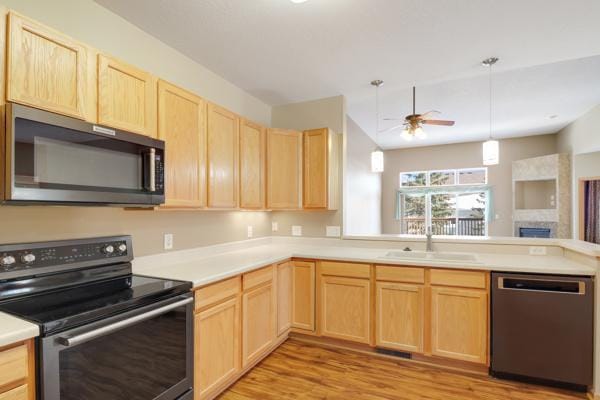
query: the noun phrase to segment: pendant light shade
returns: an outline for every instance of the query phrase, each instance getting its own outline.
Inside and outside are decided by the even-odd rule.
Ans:
[[[483,165],[495,165],[499,164],[499,142],[496,140],[489,140],[483,143]]]
[[[492,93],[492,66],[498,61],[498,57],[492,57],[482,61],[482,65],[489,68],[489,139],[483,143],[483,165],[489,166],[499,164],[499,142],[493,139],[492,134],[493,123],[492,120],[493,115],[492,112],[492,102],[493,98]]]
[[[384,152],[378,148],[371,152],[371,171],[374,173],[380,173],[384,171]],[[377,142],[379,131],[379,87],[383,85],[384,82],[381,80],[372,80],[371,85],[375,87],[376,91],[376,133],[375,131],[376,140]]]
[[[382,151],[378,149],[371,153],[371,168],[372,172],[376,173],[380,173],[384,171],[384,156],[383,151]]]

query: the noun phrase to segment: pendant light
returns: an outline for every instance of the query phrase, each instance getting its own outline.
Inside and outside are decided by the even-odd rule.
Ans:
[[[499,164],[499,142],[493,139],[492,134],[492,98],[493,100],[492,91],[492,68],[494,64],[498,61],[498,57],[492,57],[482,61],[482,65],[489,68],[489,139],[483,143],[483,165],[495,165]]]
[[[378,146],[371,154],[371,171],[375,173],[380,173],[384,171],[384,155],[382,150]],[[384,82],[381,80],[373,80],[370,85],[375,86],[376,92],[376,136],[375,141],[378,142],[379,126],[379,87],[383,85]]]

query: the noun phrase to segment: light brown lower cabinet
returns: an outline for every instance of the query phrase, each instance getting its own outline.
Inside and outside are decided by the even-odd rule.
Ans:
[[[322,276],[320,291],[320,323],[322,335],[329,337],[370,344],[371,321],[370,288],[371,284],[368,279],[364,279],[329,276]]]
[[[275,337],[275,320],[276,314],[274,300],[274,292],[273,283],[269,284],[252,289],[243,294],[243,318],[242,335],[243,337],[242,350],[243,366],[245,367],[261,357],[270,348],[274,341]]]
[[[209,398],[231,379],[235,378],[241,368],[240,363],[240,316],[241,308],[239,295],[231,299],[200,312],[195,315],[195,396],[196,400]]]
[[[30,399],[28,385],[23,385],[18,387],[0,394],[0,400],[28,400]]]
[[[296,329],[311,332],[315,332],[315,292],[316,266],[314,262],[300,261],[294,261],[292,273],[292,327]]]
[[[382,347],[403,351],[423,353],[424,316],[424,285],[384,282],[376,282],[376,345]]]
[[[280,336],[288,332],[291,327],[292,319],[292,282],[293,266],[292,262],[286,262],[276,266],[277,270],[277,276],[276,280],[277,284],[277,336]]]
[[[35,400],[35,352],[33,339],[4,347],[0,347],[0,400]]]
[[[484,290],[440,287],[432,287],[431,292],[431,351],[433,355],[478,363],[487,363],[488,319],[488,293]]]

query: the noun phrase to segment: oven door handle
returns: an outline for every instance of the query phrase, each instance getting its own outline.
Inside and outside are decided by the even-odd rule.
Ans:
[[[185,299],[136,316],[101,327],[82,334],[70,337],[60,337],[56,339],[60,344],[67,347],[74,346],[111,333],[124,328],[134,325],[138,323],[166,313],[182,306],[189,304],[194,301],[193,297],[189,297]]]

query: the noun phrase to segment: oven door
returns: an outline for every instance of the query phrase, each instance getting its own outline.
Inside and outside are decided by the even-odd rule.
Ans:
[[[105,128],[72,118],[16,104],[7,104],[7,121],[6,166],[9,178],[6,189],[6,200],[17,202],[38,202],[127,205],[155,205],[164,201],[163,173],[164,159],[164,142],[141,135]]]
[[[40,339],[39,355],[39,399],[44,400],[158,400],[191,399],[193,383],[193,300],[192,294],[185,294],[108,319]]]

